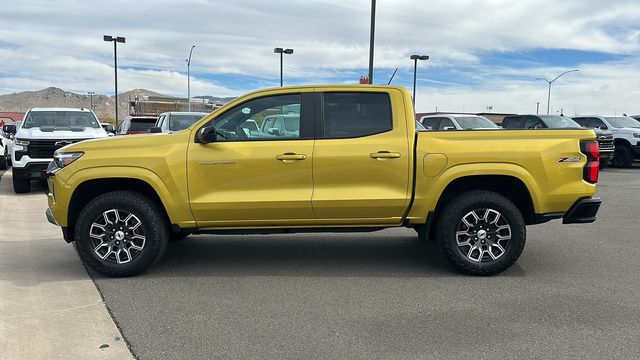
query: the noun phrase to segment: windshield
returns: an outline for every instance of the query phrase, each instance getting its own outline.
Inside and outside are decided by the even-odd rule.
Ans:
[[[172,131],[178,131],[183,130],[187,128],[199,120],[206,115],[192,114],[187,115],[185,114],[181,114],[179,115],[171,115],[170,119],[169,130]]]
[[[98,121],[94,115],[90,112],[70,111],[31,111],[27,116],[22,125],[23,128],[36,128],[40,127],[53,126],[56,130],[74,127],[91,128],[100,128]]]
[[[636,128],[640,128],[640,123],[636,120],[632,118],[628,117],[621,116],[617,117],[605,117],[606,120],[614,127],[618,128],[627,127]]]
[[[456,116],[455,119],[462,128],[463,129],[467,129],[490,128],[498,128],[498,126],[485,117],[477,116],[468,116],[460,117]]]
[[[555,115],[538,115],[544,122],[548,128],[581,128],[583,127],[568,117]]]

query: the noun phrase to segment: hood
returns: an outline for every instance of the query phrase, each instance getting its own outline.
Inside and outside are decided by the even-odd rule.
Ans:
[[[133,135],[105,137],[99,139],[95,139],[72,144],[64,147],[64,151],[100,151],[105,150],[111,153],[116,149],[128,153],[134,154],[138,151],[142,151],[154,146],[159,146],[163,144],[169,144],[173,142],[182,142],[186,144],[186,137],[190,136],[189,132],[184,139],[176,140],[176,135],[183,133],[167,134],[169,133],[160,133],[152,134],[146,133],[142,135]]]
[[[601,129],[595,128],[593,129],[597,137],[613,135],[612,131],[606,130]]]
[[[636,128],[625,127],[621,128],[612,129],[613,132],[632,133],[640,133],[640,128]]]
[[[61,130],[49,131],[44,131],[40,128],[21,128],[17,131],[16,138],[34,140],[42,139],[43,140],[74,139],[82,139],[103,138],[108,136],[107,132],[102,127],[98,128],[86,128],[82,131]]]

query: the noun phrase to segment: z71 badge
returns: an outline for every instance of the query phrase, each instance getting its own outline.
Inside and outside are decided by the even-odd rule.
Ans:
[[[579,162],[583,159],[582,158],[581,156],[574,156],[572,157],[559,157],[557,162],[559,163],[572,162]]]

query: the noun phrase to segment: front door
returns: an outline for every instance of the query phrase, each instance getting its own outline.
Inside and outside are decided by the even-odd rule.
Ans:
[[[205,144],[193,142],[188,148],[188,174],[189,194],[193,213],[199,227],[263,226],[301,224],[308,223],[314,219],[311,201],[313,186],[312,182],[313,134],[313,94],[309,92],[298,92],[281,95],[276,94],[248,100],[226,111],[211,121],[215,126],[218,138],[216,142]],[[266,127],[261,126],[264,119],[273,115],[286,115],[291,131],[283,132],[268,132]],[[243,127],[255,122],[263,132]]]
[[[410,162],[411,156],[408,138],[415,135],[408,133],[402,97],[400,91],[378,92],[325,92],[318,95],[318,107],[322,109],[322,120],[317,127],[317,137],[314,150],[313,177],[314,183],[313,208],[319,220],[328,224],[348,224],[352,222],[367,224],[398,223],[403,216],[409,203],[410,190]],[[392,109],[391,98],[397,107]]]

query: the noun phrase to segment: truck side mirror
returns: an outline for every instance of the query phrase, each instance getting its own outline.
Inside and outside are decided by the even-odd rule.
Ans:
[[[214,126],[206,126],[198,130],[196,138],[197,142],[205,144],[208,143],[216,142],[217,140],[217,134],[216,130]]]
[[[268,130],[268,134],[276,136],[280,136],[280,129],[276,128],[269,128]]]
[[[151,127],[148,132],[151,133],[162,133],[162,129],[160,127],[154,126],[155,127]]]
[[[447,126],[448,127],[444,127],[443,130],[446,131],[455,130],[455,127]]]
[[[112,125],[106,125],[105,127],[105,131],[109,133],[115,133],[115,127]]]
[[[6,133],[14,135],[16,134],[16,126],[13,124],[9,125],[4,125],[3,127],[3,131]]]

